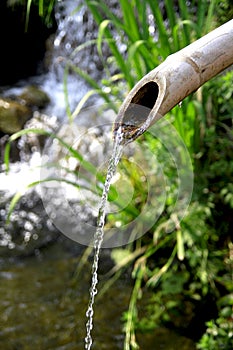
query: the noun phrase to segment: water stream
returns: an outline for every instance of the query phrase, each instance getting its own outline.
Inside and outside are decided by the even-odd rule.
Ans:
[[[119,128],[116,133],[116,137],[115,137],[112,155],[109,161],[108,169],[102,195],[98,214],[97,221],[97,227],[96,232],[94,238],[94,259],[92,269],[92,275],[90,293],[90,297],[88,307],[86,314],[87,318],[86,329],[87,332],[85,340],[85,349],[90,350],[93,342],[92,338],[91,333],[93,326],[93,320],[95,295],[97,294],[98,274],[98,269],[100,252],[104,234],[105,214],[105,210],[108,198],[108,195],[112,179],[116,171],[116,169],[122,154],[123,148],[122,139],[123,141],[123,133],[121,132],[121,128]]]

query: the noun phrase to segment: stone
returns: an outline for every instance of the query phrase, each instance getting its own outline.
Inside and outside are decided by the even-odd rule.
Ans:
[[[47,94],[42,90],[38,87],[33,85],[25,88],[21,94],[19,96],[20,99],[24,101],[27,106],[34,106],[40,108],[42,108],[46,106],[50,101],[50,100]]]
[[[9,208],[9,201],[12,198],[6,193],[1,193],[0,202],[0,253],[1,257],[24,257],[34,255],[38,250],[48,246],[50,244],[57,241],[60,234],[49,219],[45,211],[40,197],[34,188],[33,189],[20,198],[13,211],[10,218],[10,222],[6,225],[6,218]]]
[[[31,114],[31,112],[30,108],[16,101],[9,99],[0,97],[0,131],[6,134],[12,134],[21,130],[23,127],[26,121],[30,118]]]

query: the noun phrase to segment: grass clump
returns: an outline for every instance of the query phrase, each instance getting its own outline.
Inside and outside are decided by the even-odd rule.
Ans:
[[[181,108],[175,107],[167,117],[173,124],[184,141],[189,151],[194,169],[195,183],[193,197],[184,220],[178,223],[175,218],[177,213],[171,211],[176,197],[175,190],[168,197],[163,214],[149,232],[128,248],[129,255],[124,267],[119,262],[119,269],[123,270],[130,264],[133,270],[132,276],[135,281],[128,312],[124,315],[125,327],[125,349],[137,349],[136,332],[149,331],[162,324],[172,327],[189,335],[197,317],[201,321],[194,337],[196,341],[205,330],[205,321],[217,316],[218,310],[214,305],[220,297],[231,295],[233,288],[231,274],[224,258],[230,254],[229,247],[231,222],[226,214],[231,208],[231,199],[230,188],[226,183],[232,182],[231,163],[227,155],[230,151],[232,118],[229,118],[231,89],[232,73],[230,72],[203,86],[199,91],[183,101]],[[98,51],[103,61],[102,47],[108,45],[110,55],[103,60],[105,77],[99,84],[99,88],[116,106],[139,79],[162,62],[169,55],[184,47],[207,33],[219,25],[218,18],[214,15],[221,1],[193,1],[189,3],[181,0],[177,2],[166,0],[161,3],[150,1],[120,1],[118,11],[112,11],[104,1],[85,1],[99,27],[97,42]],[[146,134],[137,141],[142,145],[147,144],[158,158],[162,156],[158,140]],[[140,301],[149,289],[151,297],[145,303],[146,317],[140,315]],[[174,170],[170,167],[167,171],[167,179],[174,180]],[[130,256],[137,251],[141,252],[140,256],[131,261]],[[172,224],[175,229],[167,234],[166,226]],[[212,312],[206,312],[207,305],[212,308]],[[197,313],[202,307],[205,313]],[[125,219],[122,213],[121,221]],[[226,336],[224,341],[228,342]]]

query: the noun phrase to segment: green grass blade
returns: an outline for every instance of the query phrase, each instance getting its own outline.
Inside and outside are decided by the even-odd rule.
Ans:
[[[25,187],[24,191],[18,191],[13,197],[10,202],[6,220],[6,224],[9,224],[10,220],[10,218],[17,204],[26,191],[31,188],[44,182],[56,181],[60,182],[64,182],[73,186],[77,188],[80,188],[80,186],[74,182],[64,179],[55,178],[51,178],[49,179],[41,180],[33,182],[26,186]]]
[[[216,5],[217,7],[218,1],[219,0],[211,0],[208,9],[207,17],[206,15],[204,30],[202,34],[203,35],[207,34],[209,32],[213,29],[213,21],[215,9]]]
[[[110,71],[108,67],[107,60],[104,58],[102,50],[102,45],[103,43],[107,43],[109,46],[109,40],[111,39],[106,39],[104,38],[105,30],[107,27],[111,22],[110,20],[105,20],[100,24],[98,33],[97,42],[96,44],[98,53],[104,68],[106,76],[109,77],[111,77],[111,75]]]
[[[33,128],[31,129],[25,129],[18,132],[10,136],[7,143],[5,147],[4,157],[4,161],[6,169],[6,173],[7,172],[9,171],[10,155],[11,143],[20,137],[27,134],[32,133],[41,135],[45,135],[50,136],[51,134],[50,132],[40,129]]]
[[[55,5],[55,1],[57,0],[51,0],[48,7],[47,12],[46,19],[46,23],[49,23],[50,21],[51,16]]]
[[[59,141],[61,145],[63,145],[73,157],[79,160],[85,170],[86,170],[92,174],[96,175],[96,168],[93,164],[88,161],[84,159],[84,157],[71,146],[64,141],[64,140],[59,137],[55,135],[51,135],[51,136]]]
[[[161,53],[164,59],[171,53],[171,46],[169,40],[169,34],[167,29],[166,29],[162,14],[159,7],[159,2],[152,0],[148,0],[149,4],[150,4],[150,8],[154,17],[156,26],[156,30],[158,31],[159,35],[159,43],[161,47]]]
[[[181,49],[180,41],[179,39],[179,35],[180,23],[177,23],[172,29],[173,46],[173,49],[175,52]]]
[[[91,39],[93,40],[89,40],[77,46],[72,52],[70,58],[71,56],[71,59],[75,57],[79,52],[90,46],[95,45],[96,45],[97,41],[96,39]]]
[[[81,111],[83,107],[90,97],[96,94],[98,94],[98,91],[96,90],[91,90],[87,92],[80,101],[76,107],[74,111],[71,116],[71,121],[73,122],[74,120],[78,115]]]
[[[124,350],[137,349],[139,349],[139,346],[136,341],[135,332],[135,324],[138,317],[137,308],[137,301],[140,297],[141,293],[141,287],[146,268],[142,263],[141,266],[137,266],[137,270],[133,289],[129,304],[129,307],[127,313],[127,317],[125,327],[125,333]],[[134,267],[134,271],[135,273],[135,269]]]
[[[44,14],[44,0],[39,0],[39,15],[42,17]]]
[[[81,257],[76,266],[76,268],[73,274],[72,279],[72,283],[75,285],[79,280],[81,273],[82,271],[83,273],[84,268],[88,263],[89,265],[89,258],[91,254],[92,253],[94,248],[92,246],[88,246],[84,251],[84,252]]]
[[[144,45],[144,41],[143,40],[139,40],[135,42],[129,47],[128,54],[128,59],[127,59],[129,66],[133,63],[136,71],[137,72],[138,80],[146,73],[141,67],[140,58],[137,56],[139,56],[137,53],[142,45]]]
[[[97,50],[99,55],[103,60],[102,48],[102,44],[105,31],[110,22],[110,20],[105,20],[101,22],[99,26],[97,41]]]
[[[72,147],[68,144],[62,139],[55,134],[41,129],[35,129],[31,128],[33,129],[25,129],[18,132],[12,135],[9,139],[6,145],[5,150],[4,159],[5,161],[6,171],[9,171],[10,147],[11,142],[15,141],[15,140],[24,135],[31,134],[29,133],[41,135],[46,135],[59,141],[61,145],[63,145],[73,157],[79,160],[84,168],[86,170],[93,174],[96,174],[96,167],[89,162],[84,159],[83,156]],[[103,180],[102,177],[98,180]]]
[[[123,268],[128,266],[129,264],[140,256],[144,254],[147,248],[147,246],[145,246],[143,247],[137,248],[137,249],[130,253],[122,259],[116,264],[111,269],[106,275],[106,276],[104,277],[109,278],[119,271]]]
[[[133,38],[133,41],[136,41],[140,39],[139,26],[136,20],[136,16],[135,11],[133,4],[133,2],[128,0],[120,0],[120,3],[123,16],[123,21],[125,25],[129,28],[131,34],[131,38]]]
[[[207,7],[208,5],[206,0],[202,0],[204,1],[198,1],[197,6],[197,19],[196,21],[197,25],[197,29],[196,34],[197,32],[197,38],[200,38],[202,35],[202,31],[204,27],[206,19]]]
[[[181,17],[183,25],[183,46],[186,46],[190,44],[191,37],[189,27],[188,27],[185,25],[189,19],[189,15],[188,6],[185,0],[179,0],[179,7],[181,15]]]
[[[11,215],[15,208],[15,207],[19,201],[23,194],[22,192],[17,192],[13,197],[11,201],[10,202],[8,211],[6,221],[7,226],[10,222],[10,219]]]
[[[185,256],[184,246],[184,242],[182,232],[179,228],[179,231],[178,229],[176,233],[177,235],[177,256],[180,261],[183,261]]]
[[[173,261],[177,252],[177,246],[175,246],[173,250],[171,255],[165,264],[158,270],[160,271],[155,271],[155,272],[151,278],[147,281],[147,286],[151,286],[155,287],[158,283],[162,276],[167,272]]]
[[[174,2],[171,0],[164,0],[166,10],[168,19],[169,20],[169,24],[171,29],[174,28],[177,23],[177,19],[176,14],[174,8]]]
[[[104,1],[99,0],[98,2],[96,1],[85,0],[86,3],[94,17],[94,18],[98,25],[102,22],[107,18],[109,18],[115,25],[117,30],[123,29],[123,24],[121,20],[111,11],[108,5],[106,5]]]
[[[27,0],[27,4],[26,15],[25,28],[25,32],[27,32],[28,28],[29,20],[30,12],[31,8],[32,0]]]
[[[10,147],[10,142],[7,142],[6,146],[5,144],[4,158],[4,162],[6,170],[5,170],[7,174],[9,172],[10,156],[10,151],[11,145]]]
[[[191,34],[193,30],[196,34],[198,30],[198,29],[196,24],[193,21],[189,20],[182,20],[184,21],[179,21],[173,29],[173,35],[174,47],[176,48],[176,52],[177,51],[190,44],[191,42],[187,41],[190,40],[191,40]],[[184,32],[184,28],[186,28],[189,33],[189,38],[187,39],[185,36]],[[198,36],[196,35],[195,35],[196,37]]]
[[[127,66],[123,57],[119,51],[116,44],[114,39],[109,29],[107,27],[105,30],[105,36],[108,41],[108,44],[111,51],[119,67],[124,74],[126,78],[127,83],[128,81],[129,88],[132,88],[134,84],[134,81]],[[103,18],[100,12],[100,8],[106,14],[110,15],[113,24],[117,23],[116,28],[118,29],[120,24],[122,27],[122,25],[119,19],[118,20],[116,16],[113,16],[111,12],[107,6],[101,1],[98,2],[86,0],[86,2],[92,13],[96,22],[99,26],[102,23],[105,18]]]
[[[149,40],[150,35],[149,30],[147,9],[148,5],[148,1],[135,0],[135,6],[137,10],[137,14],[139,19],[140,27],[140,36],[142,39],[143,40]]]
[[[68,82],[68,78],[69,70],[68,65],[66,65],[64,70],[63,83],[63,88],[65,104],[66,112],[68,118],[71,124],[72,120],[72,114],[69,102]]]
[[[84,4],[81,4],[79,5],[72,11],[70,15],[71,15],[71,16],[76,14],[77,13],[82,9],[83,5]],[[52,1],[56,1],[58,0],[54,0]]]
[[[89,75],[71,62],[67,62],[67,65],[75,72],[87,82],[93,89],[97,91],[100,96],[110,105],[113,110],[117,112],[116,107],[112,101],[111,100],[107,93],[104,92],[97,82],[93,79],[92,79],[90,75]],[[71,115],[72,117],[72,114]]]

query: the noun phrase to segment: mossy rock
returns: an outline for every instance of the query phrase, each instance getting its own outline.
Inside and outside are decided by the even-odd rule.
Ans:
[[[23,127],[25,123],[30,117],[32,112],[31,112],[30,108],[16,101],[4,98],[0,98],[0,131],[1,131],[6,134],[12,134],[21,130]]]
[[[27,106],[34,106],[40,108],[42,108],[46,106],[50,101],[50,100],[47,94],[42,90],[38,87],[33,85],[34,86],[29,86],[25,88],[23,92],[19,95],[19,98],[24,101]]]

